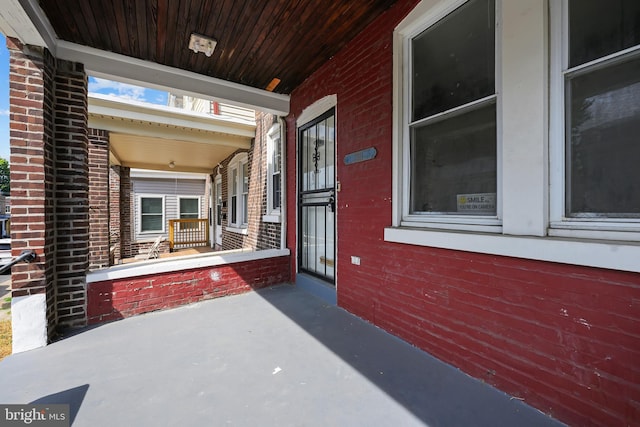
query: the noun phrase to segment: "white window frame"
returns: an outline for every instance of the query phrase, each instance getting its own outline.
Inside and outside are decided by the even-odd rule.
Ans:
[[[149,234],[164,234],[166,231],[166,199],[164,195],[152,194],[139,194],[137,198],[137,204],[138,208],[137,211],[138,221],[137,230],[138,234],[142,235]],[[142,199],[146,198],[162,199],[162,230],[150,230],[142,231],[142,218],[143,214],[142,209]]]
[[[609,63],[631,55],[640,55],[640,45],[635,46],[573,68],[568,68],[569,41],[568,26],[569,13],[568,0],[556,0],[551,2],[550,20],[551,30],[551,49],[550,104],[551,108],[550,121],[550,219],[549,236],[629,241],[640,241],[640,218],[568,218],[565,214],[565,196],[566,186],[565,163],[566,157],[565,124],[565,86],[566,76],[577,70],[595,67],[604,63]]]
[[[282,186],[283,166],[282,127],[279,121],[272,125],[267,134],[267,202],[266,215],[263,216],[263,222],[272,222],[277,223],[281,222],[281,218],[282,194],[283,190]],[[275,165],[273,161],[273,156],[276,146],[277,143],[280,148],[280,162],[278,176],[279,174],[281,195],[280,200],[280,206],[274,209],[273,202],[274,191],[273,184],[273,179],[275,172]]]
[[[411,40],[467,2],[468,0],[440,1],[421,16],[410,16],[404,21],[405,26],[394,34],[394,52],[401,52],[400,57],[394,65],[394,95],[395,105],[402,107],[394,113],[394,136],[398,140],[393,142],[399,147],[398,160],[394,164],[400,172],[399,180],[393,184],[400,199],[394,201],[394,225],[423,228],[491,232],[500,233],[502,229],[502,212],[501,203],[502,199],[501,182],[502,178],[501,161],[502,146],[501,129],[500,62],[500,1],[496,0],[495,29],[495,94],[485,98],[468,103],[444,113],[453,117],[460,108],[481,103],[488,106],[492,99],[496,106],[496,215],[485,216],[479,215],[433,214],[410,214],[411,162],[410,156],[411,88]],[[428,1],[423,3],[430,5],[434,1]],[[399,177],[394,173],[394,181]],[[413,10],[419,10],[420,6]]]
[[[202,200],[201,196],[197,196],[179,195],[181,196],[177,196],[177,207],[176,205],[178,217],[179,219],[183,219],[180,204],[181,200],[186,199],[192,199],[190,200],[196,199],[198,202],[198,208],[197,212],[199,220],[202,214]]]
[[[227,177],[228,181],[227,185],[228,189],[228,209],[227,214],[228,222],[227,231],[243,234],[248,234],[248,224],[243,223],[244,214],[244,210],[249,208],[247,202],[247,206],[243,206],[243,182],[242,177],[243,165],[248,164],[248,154],[246,152],[235,155],[229,163],[228,167],[229,169]],[[231,209],[232,211],[232,202],[234,175],[237,176],[235,192],[236,196],[236,221],[232,223]]]
[[[423,28],[426,20],[443,16],[460,5],[463,0],[422,0],[395,29],[393,37],[393,121],[392,224],[384,230],[384,241],[433,248],[438,248],[626,271],[640,272],[640,246],[637,242],[571,238],[549,235],[550,215],[550,148],[550,139],[554,136],[550,115],[553,110],[548,92],[562,93],[551,84],[550,41],[552,21],[560,0],[551,0],[547,3],[538,0],[500,1],[496,23],[498,27],[496,44],[500,47],[499,65],[496,71],[496,91],[500,93],[498,108],[498,130],[504,148],[498,146],[499,166],[503,178],[497,184],[502,190],[502,233],[452,229],[448,224],[439,229],[433,225],[426,227],[409,227],[402,223],[403,165],[402,147],[403,127],[403,67],[409,64],[402,49],[405,38]]]

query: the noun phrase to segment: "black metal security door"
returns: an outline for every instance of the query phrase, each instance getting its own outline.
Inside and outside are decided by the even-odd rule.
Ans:
[[[321,116],[300,128],[298,132],[300,145],[299,158],[299,239],[298,256],[299,270],[319,277],[335,285],[335,113],[332,109]]]

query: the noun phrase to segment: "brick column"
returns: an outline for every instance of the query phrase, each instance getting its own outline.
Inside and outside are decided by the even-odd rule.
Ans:
[[[46,50],[22,45],[19,41],[7,38],[10,55],[10,129],[12,198],[12,250],[15,257],[24,249],[34,250],[38,257],[33,263],[16,265],[12,271],[13,352],[18,352],[45,345],[59,327],[72,327],[86,324],[86,274],[88,265],[89,243],[87,107],[87,81],[82,65],[56,60]]]
[[[89,162],[89,217],[90,221],[89,232],[89,269],[98,269],[110,266],[110,240],[109,236],[110,224],[110,180],[109,157],[109,136],[107,131],[96,129],[89,129],[89,146],[88,150]]]
[[[111,263],[115,265],[120,263],[122,256],[121,225],[120,211],[121,189],[121,167],[118,165],[112,165],[109,169],[109,243],[110,247],[114,247],[113,256]]]
[[[122,258],[129,258],[133,256],[131,247],[132,243],[132,231],[131,226],[133,221],[132,214],[132,186],[129,167],[120,167],[120,238],[122,246]]]
[[[62,328],[86,325],[86,276],[89,252],[88,147],[87,122],[88,117],[87,78],[82,65],[58,60],[55,81],[55,159],[56,191],[55,195],[56,209],[56,304],[58,319],[58,326]]]
[[[38,256],[31,264],[20,263],[12,268],[13,351],[18,352],[45,345],[55,328],[54,249],[54,170],[53,147],[54,123],[53,112],[54,96],[53,89],[54,60],[47,52],[34,48],[25,48],[19,41],[6,37],[10,60],[10,145],[12,222],[11,226],[12,256],[17,256],[25,249],[33,250]]]

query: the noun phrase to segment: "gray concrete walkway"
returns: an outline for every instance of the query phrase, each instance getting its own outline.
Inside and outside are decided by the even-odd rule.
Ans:
[[[527,405],[467,376],[377,328],[292,286],[282,286],[259,292],[205,302],[178,309],[139,316],[86,330],[43,348],[8,357],[0,363],[0,403],[70,403],[73,426],[393,426],[556,426],[560,424]]]

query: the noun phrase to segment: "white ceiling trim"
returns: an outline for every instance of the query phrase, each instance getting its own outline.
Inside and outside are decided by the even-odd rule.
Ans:
[[[230,147],[246,149],[250,148],[251,138],[247,137],[217,132],[208,132],[196,130],[188,127],[181,127],[157,123],[151,123],[144,121],[138,121],[114,117],[91,114],[88,121],[89,128],[100,129],[116,133],[179,141],[192,142],[204,144]]]
[[[255,123],[249,123],[238,120],[220,118],[202,114],[194,114],[174,108],[133,102],[125,102],[91,94],[89,98],[89,105],[88,110],[90,118],[111,117],[126,122],[143,122],[160,125],[164,127],[170,126],[185,129],[191,132],[199,131],[226,134],[236,137],[255,138]]]
[[[192,72],[93,48],[61,40],[57,41],[56,55],[59,59],[82,63],[88,73],[96,77],[116,80],[127,83],[209,100],[219,100],[244,107],[264,111],[278,115],[287,115],[289,111],[289,96],[279,94],[202,75]]]

